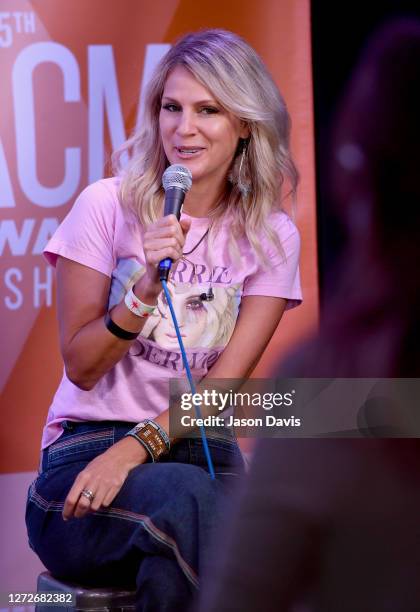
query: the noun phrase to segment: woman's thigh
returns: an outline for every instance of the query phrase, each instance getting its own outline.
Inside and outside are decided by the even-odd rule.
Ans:
[[[205,554],[207,545],[220,519],[224,498],[232,483],[233,475],[241,473],[242,461],[235,444],[225,440],[210,439],[209,444],[217,478],[212,480],[206,470],[206,462],[200,440],[185,440],[174,446],[173,450],[163,463],[141,465],[131,471],[126,481],[111,505],[81,519],[63,520],[61,515],[65,498],[77,475],[98,452],[103,452],[105,443],[113,443],[121,431],[109,436],[109,429],[85,428],[80,426],[62,438],[56,448],[50,449],[44,463],[45,469],[33,484],[29,494],[27,513],[28,531],[31,545],[44,563],[53,573],[76,579],[85,578],[119,581],[120,574],[131,583],[144,554],[165,555],[175,559],[188,579],[194,584]]]

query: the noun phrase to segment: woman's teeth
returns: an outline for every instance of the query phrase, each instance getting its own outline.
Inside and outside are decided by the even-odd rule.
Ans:
[[[191,154],[191,155],[199,152],[203,149],[200,148],[196,149],[189,149],[181,148],[177,148],[177,151],[182,154]]]

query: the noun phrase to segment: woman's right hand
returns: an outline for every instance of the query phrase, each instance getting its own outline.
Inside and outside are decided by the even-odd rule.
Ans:
[[[62,514],[64,521],[73,518],[81,518],[89,512],[94,512],[111,504],[123,485],[131,469],[143,464],[148,460],[149,456],[144,447],[131,436],[127,436],[114,444],[108,449],[93,459],[77,476],[65,500]],[[89,491],[92,495],[91,499],[84,495],[82,491]]]
[[[163,259],[170,258],[173,262],[174,268],[182,255],[186,237],[191,225],[191,221],[186,219],[178,221],[175,215],[172,214],[159,219],[154,223],[147,227],[143,237],[143,246],[146,264],[146,273],[139,282],[148,283],[150,289],[155,288],[160,294],[161,286],[159,279],[158,265]],[[140,283],[136,283],[137,288]]]

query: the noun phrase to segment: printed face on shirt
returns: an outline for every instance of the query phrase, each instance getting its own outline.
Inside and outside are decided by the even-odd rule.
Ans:
[[[248,137],[248,128],[235,116],[224,109],[214,98],[210,91],[196,80],[192,73],[182,66],[176,66],[168,76],[164,89],[159,121],[162,142],[169,164],[183,164],[191,170],[194,184],[218,183],[223,186],[240,139]]]
[[[206,328],[207,320],[207,310],[205,304],[200,298],[200,288],[194,285],[184,293],[179,293],[169,290],[180,331],[180,333],[186,348],[197,346]],[[162,294],[159,308],[161,320],[153,332],[154,340],[162,346],[167,348],[174,347],[178,347],[178,342],[165,294]]]
[[[213,287],[214,298],[212,301],[204,301],[200,299],[200,295],[207,292],[208,286],[204,285],[185,283],[174,284],[170,282],[168,286],[169,291],[185,348],[209,348],[226,344],[233,331],[238,311],[235,287]],[[142,331],[142,335],[148,337],[165,349],[179,349],[179,345],[168,304],[164,292],[159,295],[157,312],[147,322]]]

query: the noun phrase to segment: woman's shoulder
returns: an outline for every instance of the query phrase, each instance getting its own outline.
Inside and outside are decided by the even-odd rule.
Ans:
[[[283,210],[278,209],[272,211],[267,218],[268,226],[275,232],[282,243],[287,240],[293,237],[295,240],[299,240],[299,231],[295,223],[287,212]]]
[[[44,252],[48,261],[54,265],[58,254],[104,273],[110,275],[113,264],[112,260],[115,240],[115,233],[120,215],[118,197],[118,181],[114,178],[108,178],[99,180],[86,186],[81,192],[68,213],[46,246]]]
[[[79,197],[91,198],[95,201],[106,198],[109,202],[119,203],[119,197],[120,177],[110,177],[108,178],[103,178],[87,185],[81,192]]]
[[[114,218],[122,213],[119,195],[119,189],[120,181],[119,177],[103,178],[90,184],[81,191],[72,208],[72,216],[79,214],[85,217],[100,218],[104,219],[109,217]]]
[[[271,227],[273,227],[283,232],[289,232],[293,231],[298,232],[297,226],[296,225],[289,214],[285,210],[279,209],[273,209],[268,216],[268,221]]]

